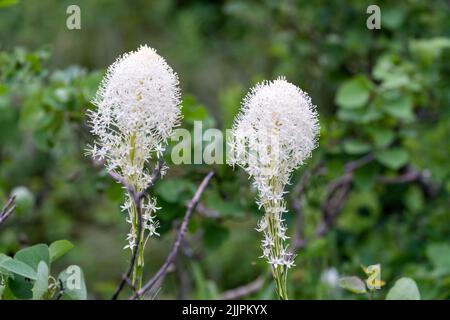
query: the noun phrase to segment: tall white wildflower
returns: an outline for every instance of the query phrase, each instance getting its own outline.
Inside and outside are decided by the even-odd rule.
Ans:
[[[181,117],[181,105],[179,83],[177,75],[162,57],[153,49],[145,45],[134,51],[125,54],[120,57],[109,67],[105,76],[101,83],[93,102],[97,108],[88,112],[91,132],[95,135],[96,139],[89,152],[94,158],[104,160],[108,170],[120,174],[138,193],[146,189],[152,172],[151,166],[162,154],[174,127],[179,124]],[[158,223],[153,215],[157,210],[155,199],[147,197],[142,205],[142,214],[144,227],[147,232],[147,237],[157,233]],[[137,220],[135,204],[127,192],[127,200],[121,208],[129,214],[127,221],[132,225],[128,238],[128,246],[131,250],[135,245],[137,234]]]
[[[266,259],[271,266],[277,285],[278,294],[283,300],[287,298],[285,286],[287,271],[293,264],[294,257],[285,242],[287,238],[286,229],[282,215],[287,210],[284,199],[285,187],[289,183],[292,172],[301,165],[311,154],[312,150],[316,147],[319,128],[316,109],[307,93],[280,77],[274,81],[265,81],[252,88],[243,101],[240,112],[236,118],[231,133],[228,158],[229,164],[241,166],[253,180],[253,184],[258,192],[258,206],[264,208],[265,214],[258,223],[257,230],[263,233],[262,247],[263,253],[262,257]]]

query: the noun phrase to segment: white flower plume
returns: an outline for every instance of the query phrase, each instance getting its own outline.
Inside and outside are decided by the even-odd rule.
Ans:
[[[257,230],[264,233],[265,238],[262,243],[263,255],[273,267],[283,265],[287,267],[292,266],[293,257],[284,245],[286,227],[283,222],[282,215],[286,210],[283,198],[285,185],[289,183],[292,172],[304,162],[311,154],[312,150],[316,147],[319,128],[316,109],[307,93],[280,77],[276,80],[263,82],[252,88],[243,101],[240,112],[236,118],[231,133],[231,138],[229,142],[228,164],[241,166],[253,179],[253,183],[258,191],[258,205],[265,208],[266,214],[259,223]]]
[[[109,68],[93,101],[97,109],[89,113],[92,132],[97,138],[91,151],[93,156],[101,159],[105,159],[109,170],[116,170],[125,176],[131,176],[141,172],[144,165],[161,146],[165,145],[172,132],[173,128],[178,125],[181,117],[180,94],[179,83],[177,75],[165,61],[155,50],[147,46],[142,46],[136,51],[127,53],[117,59]]]
[[[177,75],[162,57],[153,49],[145,45],[134,51],[125,54],[120,57],[109,67],[93,101],[97,109],[88,111],[89,121],[91,131],[96,139],[88,152],[96,159],[105,160],[108,171],[114,171],[122,175],[127,182],[134,187],[137,192],[144,190],[149,182],[151,174],[147,168],[151,159],[161,157],[168,139],[172,133],[174,127],[179,124],[181,117],[181,94]],[[149,233],[156,233],[154,229],[157,225],[151,213],[155,211],[144,206],[148,220],[144,222]],[[132,208],[131,199],[127,196],[127,202],[123,206],[129,213]],[[133,239],[136,235],[130,234],[129,239]],[[149,200],[148,205],[154,202]],[[130,220],[133,218],[130,212]]]

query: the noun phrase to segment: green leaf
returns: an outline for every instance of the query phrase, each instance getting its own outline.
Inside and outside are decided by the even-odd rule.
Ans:
[[[374,128],[369,131],[371,135],[372,136],[376,147],[385,147],[392,143],[394,139],[395,135],[393,131],[389,129],[378,128]]]
[[[343,147],[345,152],[352,155],[361,154],[367,153],[371,148],[370,144],[361,141],[355,140],[348,140],[344,142]]]
[[[75,265],[71,265],[59,274],[58,279],[62,282],[63,288],[62,287],[63,292],[62,299],[69,300],[85,300],[87,297],[87,292],[83,272],[79,266]]]
[[[354,178],[355,186],[360,190],[367,190],[371,188],[372,188],[375,183],[378,172],[378,166],[373,164],[368,164],[361,168],[360,169],[355,171]]]
[[[222,217],[226,218],[229,217],[238,217],[243,215],[244,213],[242,209],[237,201],[233,199],[228,199],[224,200],[217,192],[208,192],[206,197],[206,194],[204,198],[205,200],[205,204],[207,208],[216,212]]]
[[[55,261],[64,255],[74,247],[74,246],[70,241],[66,240],[59,240],[52,243],[49,248],[50,259],[51,263]]]
[[[407,163],[409,159],[409,154],[403,149],[399,148],[395,148],[393,149],[385,150],[378,152],[375,156],[378,162],[391,169],[396,170],[402,167],[403,166]]]
[[[184,180],[177,180],[174,179],[170,180],[163,180],[159,182],[155,188],[155,192],[160,196],[166,201],[170,203],[175,203],[180,200],[181,196],[185,191],[189,191],[193,189],[193,184],[188,181]]]
[[[349,291],[354,293],[361,294],[366,293],[366,288],[365,284],[359,277],[353,276],[346,276],[348,277],[343,277],[339,279],[339,286]]]
[[[446,48],[450,48],[450,38],[438,37],[436,38],[411,40],[409,45],[411,53],[422,61],[426,64],[430,64],[441,54],[442,50]]]
[[[383,26],[385,26],[390,29],[395,29],[399,27],[403,22],[405,18],[406,14],[406,10],[403,9],[405,8],[398,6],[400,7],[394,7],[383,9],[382,18],[382,22]]]
[[[40,261],[44,261],[48,265],[50,265],[50,258],[49,249],[46,244],[39,244],[26,248],[22,249],[15,254],[14,259],[21,261],[25,263],[35,270],[37,270],[38,265]]]
[[[14,259],[8,259],[3,261],[0,265],[0,267],[12,273],[34,280],[36,280],[37,275],[35,270],[24,262]]]
[[[13,295],[15,297],[19,299],[31,299],[32,297],[33,280],[28,279],[22,276],[16,275],[15,276],[8,279],[8,287]]]
[[[386,297],[386,300],[419,300],[421,299],[419,290],[416,283],[413,279],[404,277],[396,281],[393,287],[389,291]]]
[[[0,8],[5,7],[10,7],[8,6],[16,5],[18,2],[18,0],[0,0]]]
[[[370,106],[366,109],[342,109],[342,108],[338,110],[337,115],[338,119],[340,120],[362,124],[366,124],[375,121],[379,119],[383,116],[382,112]]]
[[[16,212],[20,214],[30,211],[34,204],[34,196],[29,190],[29,189],[23,186],[18,186],[12,190],[12,194],[16,197],[15,199],[16,207]]]
[[[428,258],[435,268],[445,270],[450,273],[450,245],[447,243],[434,243],[427,246],[426,253]]]
[[[2,262],[7,260],[12,259],[12,258],[2,253],[0,253],[0,264],[1,266]]]
[[[206,247],[211,250],[218,249],[224,241],[228,238],[229,234],[229,230],[219,224],[209,222],[204,224],[204,233],[203,237],[205,244]]]
[[[394,117],[406,121],[410,121],[414,119],[414,114],[412,110],[413,108],[413,101],[411,96],[405,95],[395,95],[382,100],[383,102],[382,107],[385,112]]]
[[[190,95],[185,95],[183,98],[183,109],[182,107],[183,120],[193,123],[195,121],[200,121],[206,119],[208,115],[208,113],[207,109],[196,101],[195,97],[194,97]]]
[[[335,101],[337,105],[342,108],[349,109],[361,108],[368,102],[370,94],[371,83],[369,79],[365,76],[357,76],[343,83],[338,89]]]
[[[43,295],[47,292],[48,288],[49,269],[47,265],[44,261],[42,261],[38,264],[37,273],[37,278],[34,285],[32,289],[33,296],[33,300],[38,300],[42,299]]]

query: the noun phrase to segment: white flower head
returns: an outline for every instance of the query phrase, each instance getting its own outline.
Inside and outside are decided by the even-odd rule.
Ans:
[[[311,154],[312,150],[316,147],[319,128],[316,109],[307,93],[296,86],[286,81],[283,76],[273,81],[265,81],[252,88],[243,101],[241,110],[233,125],[230,146],[231,153],[229,164],[238,165],[245,169],[248,174],[254,178],[254,183],[259,192],[263,204],[265,200],[282,200],[284,187],[289,181],[292,171],[302,164]],[[268,185],[268,181],[274,178],[278,181],[275,190]]]
[[[181,119],[181,94],[177,75],[162,57],[153,49],[145,45],[134,51],[125,54],[118,58],[108,69],[101,83],[93,102],[97,108],[88,112],[91,131],[96,139],[89,152],[93,157],[105,160],[108,171],[114,171],[120,174],[128,184],[132,186],[136,192],[142,192],[147,187],[151,175],[148,166],[151,159],[162,157],[168,139],[171,135],[174,127],[178,125]],[[159,209],[156,205],[156,200],[149,198],[143,200],[143,225],[149,236],[158,235],[156,231],[158,224],[153,214]],[[136,221],[132,198],[128,193],[122,210],[128,212],[127,222],[133,225],[127,238],[128,242],[127,248],[134,249],[137,232],[131,221]],[[161,170],[161,177],[165,174],[166,169],[165,165]]]
[[[286,234],[287,228],[282,217],[287,208],[284,199],[284,188],[289,183],[292,172],[304,162],[311,154],[312,150],[316,147],[319,128],[316,109],[307,93],[280,77],[273,81],[265,81],[252,88],[243,101],[242,106],[231,131],[231,138],[228,142],[229,146],[228,162],[232,165],[237,165],[243,168],[253,180],[253,185],[258,191],[257,205],[264,208],[265,214],[258,224],[256,230],[263,233],[264,238],[262,242],[263,256],[274,269],[276,274],[281,266],[287,270],[294,265],[294,256],[284,246],[284,242],[289,238]]]
[[[109,170],[116,170],[125,176],[138,175],[143,169],[145,163],[155,154],[160,157],[163,149],[175,126],[179,124],[181,117],[181,105],[179,83],[177,75],[160,55],[153,49],[145,45],[134,51],[125,54],[120,57],[109,67],[105,76],[101,83],[93,102],[97,109],[89,113],[91,131],[97,138],[94,145],[90,151],[94,157],[105,158]]]

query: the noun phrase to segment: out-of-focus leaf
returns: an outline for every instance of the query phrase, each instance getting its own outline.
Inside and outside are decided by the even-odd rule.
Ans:
[[[399,6],[397,7],[393,7],[383,8],[382,13],[382,23],[383,27],[385,26],[390,29],[395,29],[401,26],[405,18],[407,12],[404,7]]]
[[[434,243],[427,246],[426,252],[428,258],[436,269],[446,270],[450,274],[450,245],[447,243]]]
[[[219,224],[213,223],[206,223],[205,227],[204,228],[204,236],[205,244],[209,249],[213,250],[218,248],[225,240],[228,236],[229,234],[229,230]]]
[[[34,196],[27,187],[23,186],[17,186],[19,187],[15,187],[12,191],[12,195],[14,195],[16,200],[15,199],[16,207],[16,211],[19,215],[28,212],[33,207],[35,199]]]
[[[357,76],[343,83],[339,88],[337,92],[336,99],[336,104],[343,108],[348,109],[361,108],[368,102],[370,94],[371,84],[370,80],[364,76]]]
[[[63,292],[62,299],[67,300],[85,300],[87,297],[87,291],[85,283],[84,276],[82,269],[79,266],[73,265],[67,268],[60,273],[58,277],[63,286]]]
[[[412,111],[413,106],[413,102],[411,97],[407,95],[392,95],[383,99],[382,109],[392,116],[402,120],[410,121],[414,119],[414,115]]]
[[[352,155],[363,154],[369,152],[371,148],[370,144],[361,141],[355,140],[348,140],[343,143],[344,150],[345,152]]]
[[[364,281],[359,278],[360,277],[352,276],[348,276],[346,277],[341,277],[339,280],[339,286],[349,291],[354,293],[361,294],[366,293],[366,287]]]
[[[33,300],[40,300],[47,291],[48,287],[49,269],[47,265],[44,261],[41,261],[38,266],[37,271],[37,278],[32,289],[33,296]]]
[[[49,249],[46,244],[39,244],[29,247],[25,248],[19,251],[15,254],[14,259],[23,262],[32,268],[32,269],[37,270],[38,265],[40,261],[44,261],[48,265],[50,265],[50,258]]]
[[[438,37],[437,38],[410,40],[409,47],[413,55],[418,56],[425,64],[430,64],[441,54],[442,50],[446,48],[450,48],[450,38]]]
[[[421,298],[419,290],[416,283],[413,279],[404,277],[396,281],[394,285],[389,291],[386,297],[386,300],[420,300]]]
[[[385,166],[391,169],[396,170],[400,168],[405,165],[408,161],[409,159],[409,155],[404,149],[400,148],[397,148],[393,149],[385,150],[377,152],[375,156],[378,161],[379,162]]]
[[[159,181],[155,188],[155,192],[160,196],[166,201],[170,203],[176,203],[180,198],[183,192],[188,192],[190,195],[193,187],[195,186],[191,182],[183,180],[169,179],[171,180],[165,180]]]
[[[14,5],[15,5],[20,1],[18,0],[0,0],[0,8],[8,7]]]
[[[74,247],[72,243],[67,240],[59,240],[52,243],[49,248],[50,259],[52,263],[53,262],[58,259],[64,255]]]
[[[37,275],[35,270],[31,267],[23,262],[15,259],[5,259],[0,265],[1,268],[6,270],[14,274],[20,275],[27,278],[34,280],[35,280]]]
[[[32,293],[33,283],[31,279],[27,277],[25,277],[18,275],[14,275],[14,277],[10,277],[8,280],[8,287],[15,298],[22,299],[31,299],[32,297]]]
[[[185,120],[189,122],[200,121],[206,119],[208,115],[208,113],[205,107],[197,103],[197,102],[193,96],[188,95],[183,97],[183,106],[182,110],[183,116],[183,120]]]
[[[375,146],[380,147],[385,147],[389,145],[393,140],[395,136],[395,135],[393,131],[389,129],[379,128],[374,128],[369,131],[374,140]]]

